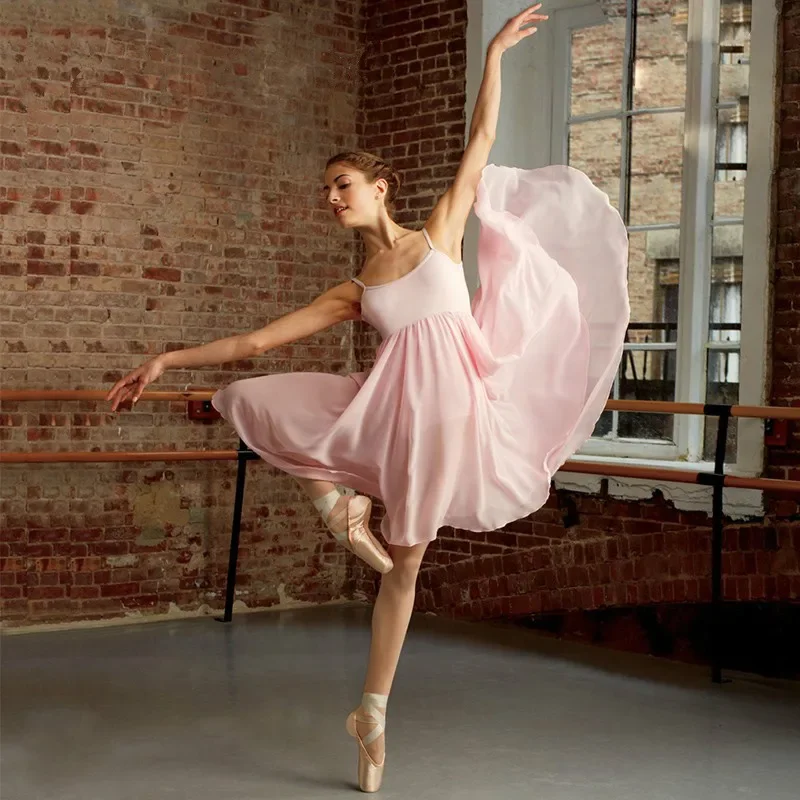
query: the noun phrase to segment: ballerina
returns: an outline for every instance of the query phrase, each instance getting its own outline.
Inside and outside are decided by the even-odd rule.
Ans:
[[[390,215],[400,183],[397,173],[377,156],[362,152],[338,153],[327,162],[324,195],[334,223],[360,233],[367,256],[358,277],[340,283],[307,305],[253,332],[157,356],[117,382],[108,394],[113,410],[140,397],[146,386],[168,369],[188,369],[245,359],[312,335],[342,321],[364,319],[383,337],[372,370],[348,375],[290,373],[239,380],[215,393],[211,402],[255,453],[294,477],[307,492],[335,539],[383,575],[372,615],[372,638],[361,705],[347,717],[346,729],[357,741],[359,786],[367,793],[380,788],[385,762],[385,718],[388,700],[413,608],[417,578],[425,551],[441,526],[488,532],[533,512],[548,499],[552,474],[590,435],[601,414],[619,364],[628,320],[626,228],[606,197],[581,172],[560,166],[529,171],[487,164],[498,121],[502,54],[536,32],[536,23],[546,19],[537,3],[509,20],[490,43],[468,142],[452,185],[443,194],[420,232],[399,226]],[[466,221],[473,204],[481,225],[478,259],[481,287],[471,303],[460,257]],[[380,529],[388,550],[370,530],[371,496],[380,498],[387,510]],[[341,494],[337,486],[347,486],[359,494]]]

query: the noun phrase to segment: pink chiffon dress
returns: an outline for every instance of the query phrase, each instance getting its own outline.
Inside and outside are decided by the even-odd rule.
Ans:
[[[372,370],[352,374],[288,373],[239,380],[214,394],[212,403],[251,449],[270,464],[298,477],[328,480],[382,500],[386,510],[381,531],[388,544],[408,546],[433,540],[442,526],[489,532],[535,511],[547,501],[552,475],[590,436],[608,398],[621,357],[629,313],[627,289],[627,231],[607,197],[582,172],[561,165],[532,170],[489,165],[483,170],[474,207],[480,225],[478,260],[480,287],[471,303],[462,267],[437,249],[423,228],[430,250],[414,270],[389,283],[363,287],[361,314],[382,336]]]

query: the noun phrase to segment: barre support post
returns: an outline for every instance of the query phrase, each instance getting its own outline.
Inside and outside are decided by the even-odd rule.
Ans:
[[[249,451],[244,442],[240,439],[238,448],[236,485],[232,525],[226,586],[224,615],[221,621],[225,623],[231,622],[232,618],[238,559],[241,523],[246,473],[247,455]]]
[[[707,404],[705,409],[707,414],[719,416],[716,440],[712,494],[711,582],[711,678],[713,683],[719,684],[723,683],[722,674],[721,633],[723,605],[722,576],[723,524],[723,490],[725,477],[724,466],[729,422],[731,415],[731,405]]]

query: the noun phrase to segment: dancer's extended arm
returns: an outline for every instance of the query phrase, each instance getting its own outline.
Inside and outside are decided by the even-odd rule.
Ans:
[[[112,411],[116,410],[119,405],[129,400],[135,403],[147,385],[157,379],[166,369],[189,369],[231,362],[253,357],[274,348],[305,338],[345,320],[359,319],[359,290],[352,282],[340,284],[321,295],[309,305],[288,314],[255,331],[218,340],[196,347],[168,352],[157,356],[124,377],[113,386],[106,398],[112,402]]]
[[[271,349],[305,338],[343,321],[358,318],[358,289],[351,281],[337,286],[317,298],[307,306],[281,317],[262,328],[245,334],[215,341],[198,347],[170,352],[163,355],[167,368],[194,368],[219,364],[257,356]]]
[[[439,241],[453,251],[459,250],[467,218],[475,199],[482,172],[487,163],[496,135],[501,95],[501,62],[503,53],[537,31],[536,27],[523,27],[548,18],[536,12],[542,7],[540,2],[510,19],[488,46],[483,78],[473,113],[470,129],[469,141],[463,155],[453,184],[439,200],[426,226]]]

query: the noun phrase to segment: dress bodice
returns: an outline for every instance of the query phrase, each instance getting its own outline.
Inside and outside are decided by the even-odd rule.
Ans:
[[[362,318],[375,327],[384,339],[421,320],[441,313],[470,313],[470,299],[462,264],[456,264],[445,254],[434,247],[427,231],[423,227],[422,231],[430,248],[428,253],[416,267],[398,279],[369,287],[357,279],[351,279],[363,288],[361,302]]]

